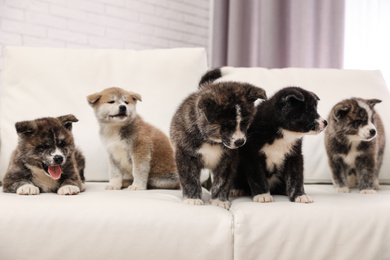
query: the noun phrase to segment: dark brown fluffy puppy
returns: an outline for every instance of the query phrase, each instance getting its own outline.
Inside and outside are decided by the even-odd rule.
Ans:
[[[200,173],[203,168],[211,169],[214,176],[214,180],[211,190],[211,204],[228,209],[230,205],[228,195],[231,179],[236,169],[238,157],[237,148],[245,144],[246,140],[246,132],[256,112],[254,102],[260,98],[265,99],[266,95],[264,90],[248,84],[230,82],[214,83],[213,81],[221,76],[220,70],[216,69],[209,72],[201,79],[199,91],[189,95],[179,107],[172,120],[170,132],[171,138],[175,151],[176,161],[185,203],[199,205],[203,204],[201,197]]]
[[[384,127],[380,117],[374,109],[374,106],[382,101],[375,99],[371,99],[351,98],[340,102],[334,106],[328,118],[329,122],[328,128],[325,132],[325,143],[334,184],[336,192],[344,193],[349,192],[349,188],[354,188],[357,183],[361,193],[376,193],[374,189],[380,189],[378,178],[380,168],[382,164],[385,145],[385,136]]]
[[[302,139],[304,135],[311,134],[318,134],[326,127],[327,123],[317,112],[317,103],[319,99],[315,94],[298,87],[288,87],[280,90],[269,99],[261,103],[257,108],[257,112],[253,122],[248,131],[248,135],[250,139],[246,145],[240,149],[240,161],[237,175],[233,185],[232,195],[239,195],[243,192],[250,192],[255,202],[273,202],[272,193],[277,194],[287,195],[290,201],[305,203],[311,203],[312,199],[305,193],[303,184],[304,180],[302,146]]]
[[[85,162],[84,158],[79,150],[75,148],[73,137],[71,131],[73,122],[78,122],[77,118],[72,115],[67,115],[54,118],[44,118],[31,121],[25,121],[16,123],[16,128],[19,138],[18,144],[16,149],[12,154],[8,169],[3,180],[3,191],[23,195],[34,195],[43,192],[56,192],[61,195],[73,195],[85,190],[82,182],[84,179],[83,173]]]

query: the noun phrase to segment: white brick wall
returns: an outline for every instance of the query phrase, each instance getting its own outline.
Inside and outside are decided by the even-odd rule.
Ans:
[[[0,0],[0,72],[2,67],[3,45],[49,47],[82,48],[100,48],[139,49],[189,47],[204,47],[208,50],[209,38],[209,16],[210,0]]]

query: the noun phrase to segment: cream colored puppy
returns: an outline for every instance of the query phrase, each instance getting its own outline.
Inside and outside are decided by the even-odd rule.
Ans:
[[[109,183],[105,189],[120,189],[125,185],[122,185],[124,176],[128,174],[132,183],[128,188],[130,190],[144,190],[148,187],[158,189],[175,189],[179,188],[179,183],[178,176],[174,159],[174,154],[168,138],[164,133],[155,127],[143,121],[141,117],[136,114],[136,102],[142,100],[139,94],[124,90],[120,88],[112,87],[86,97],[89,103],[93,108],[100,127],[100,138],[108,153],[110,165],[109,170]]]

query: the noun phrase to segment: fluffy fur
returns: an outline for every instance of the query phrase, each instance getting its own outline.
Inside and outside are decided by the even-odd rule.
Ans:
[[[378,178],[379,171],[382,164],[385,144],[385,134],[383,125],[380,117],[375,111],[374,106],[382,101],[375,99],[370,99],[352,98],[340,102],[333,107],[328,118],[329,122],[329,126],[325,133],[325,144],[332,173],[333,181],[336,192],[349,192],[349,188],[355,188],[357,183],[360,193],[376,193],[374,189],[380,189]]]
[[[170,133],[175,152],[176,160],[185,203],[202,205],[200,175],[201,169],[206,168],[212,170],[213,176],[213,183],[211,189],[211,204],[228,209],[230,205],[228,196],[231,179],[236,170],[238,159],[238,148],[246,143],[246,132],[255,114],[254,102],[259,98],[265,99],[266,95],[264,90],[251,85],[233,82],[214,83],[214,80],[221,76],[220,69],[215,69],[204,75],[200,83],[199,91],[189,95],[179,107],[172,119]]]
[[[302,136],[309,134],[318,134],[326,127],[327,123],[317,112],[317,103],[319,99],[315,94],[298,87],[288,87],[279,91],[271,98],[259,104],[256,115],[253,122],[248,131],[248,135],[250,138],[245,146],[240,149],[240,161],[237,175],[232,188],[232,195],[240,195],[248,192],[252,195],[255,202],[273,202],[272,193],[287,195],[290,201],[306,203],[311,203],[312,199],[305,194],[303,184],[304,178],[303,171]]]
[[[100,92],[87,96],[89,104],[93,107],[95,114],[100,126],[100,136],[103,144],[108,152],[110,164],[109,173],[110,182],[105,189],[120,189],[124,186],[123,176],[129,176],[131,185],[127,188],[130,190],[144,190],[148,188],[163,189],[175,189],[179,188],[179,182],[172,148],[168,138],[164,133],[155,127],[143,121],[141,117],[136,114],[136,105],[137,101],[141,101],[141,96],[136,93],[127,91],[120,88],[109,88]]]
[[[81,152],[75,148],[73,137],[71,131],[73,122],[78,122],[77,118],[72,115],[67,115],[55,118],[44,118],[31,121],[25,121],[16,123],[16,130],[19,138],[17,147],[13,153],[10,160],[9,166],[3,180],[3,191],[23,195],[35,195],[44,192],[56,192],[61,195],[74,195],[85,189],[83,183],[84,179],[83,171],[85,164],[85,160]]]

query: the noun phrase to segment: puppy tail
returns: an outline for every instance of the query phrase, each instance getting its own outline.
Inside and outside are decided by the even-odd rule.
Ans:
[[[169,173],[162,176],[154,177],[152,177],[148,179],[147,188],[150,189],[180,189],[180,187],[179,178],[177,173]],[[133,180],[124,179],[123,181],[122,179],[122,188],[126,188],[133,184]]]
[[[205,86],[213,82],[217,79],[222,77],[222,75],[221,68],[217,68],[210,70],[203,75],[199,83],[199,89],[201,89]]]
[[[155,189],[179,189],[180,187],[179,178],[177,173],[170,173],[168,174],[164,174],[163,176],[153,177],[148,180],[148,188]]]

